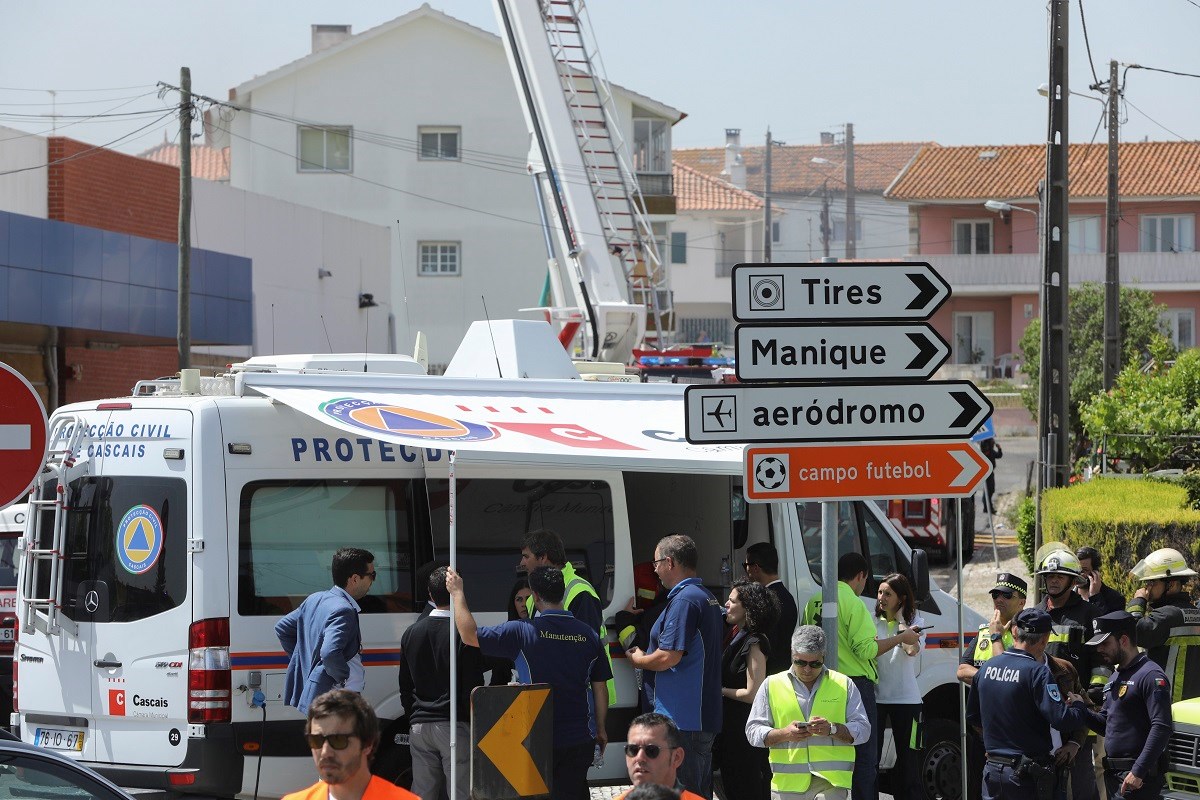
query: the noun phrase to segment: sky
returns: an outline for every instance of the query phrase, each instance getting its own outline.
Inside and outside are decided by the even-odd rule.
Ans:
[[[588,7],[608,79],[688,114],[673,130],[673,147],[722,146],[725,128],[740,128],[745,145],[762,141],[769,126],[773,139],[792,144],[817,144],[820,134],[853,122],[856,141],[935,141],[944,145],[1027,144],[1046,140],[1046,102],[1036,90],[1049,79],[1047,0],[909,0],[593,0]],[[138,0],[27,2],[0,0],[0,125],[43,134],[54,133],[137,153],[176,135],[178,124],[167,115],[174,95],[158,98],[155,82],[178,83],[180,66],[190,67],[194,91],[224,100],[230,88],[310,52],[310,24],[351,24],[356,34],[417,8],[416,0],[287,0]],[[1069,87],[1090,97],[1074,97],[1068,114],[1071,142],[1106,141],[1097,126],[1104,108],[1088,85],[1108,78],[1108,60],[1200,75],[1200,0],[1072,0],[1070,6]],[[1200,139],[1200,79],[1135,68],[1124,73],[1121,141]],[[430,0],[433,7],[492,32],[497,28],[490,0]],[[82,121],[70,117],[158,110],[164,112]]]

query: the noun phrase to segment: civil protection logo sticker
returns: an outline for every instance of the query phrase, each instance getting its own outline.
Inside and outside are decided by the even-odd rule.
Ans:
[[[320,403],[319,408],[321,413],[367,432],[398,435],[434,442],[485,441],[498,438],[499,432],[488,426],[450,418],[420,410],[368,400],[353,398],[341,398]]]
[[[116,551],[118,560],[123,568],[128,572],[135,575],[141,574],[152,568],[161,555],[163,546],[163,530],[160,518],[154,509],[145,505],[138,505],[126,512],[117,527],[116,536]]]

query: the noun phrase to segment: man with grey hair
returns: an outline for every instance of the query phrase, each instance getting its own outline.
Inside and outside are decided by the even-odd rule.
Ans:
[[[772,800],[811,800],[819,795],[828,800],[845,800],[852,785],[856,745],[867,741],[871,733],[871,726],[859,691],[850,678],[824,666],[826,641],[823,630],[813,624],[798,627],[791,639],[792,669],[769,676],[760,688],[753,702],[746,727],[747,740],[752,746],[769,748],[769,761],[772,772]]]

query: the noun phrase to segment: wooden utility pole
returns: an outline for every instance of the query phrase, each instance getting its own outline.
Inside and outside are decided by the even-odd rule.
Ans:
[[[1119,200],[1118,196],[1119,172],[1119,127],[1118,104],[1120,93],[1118,82],[1118,62],[1111,59],[1108,89],[1108,121],[1106,231],[1105,289],[1104,302],[1104,340],[1103,389],[1107,391],[1113,388],[1121,369],[1121,356],[1119,314],[1119,261],[1118,246]]]
[[[821,238],[824,258],[828,259],[830,255],[830,241],[831,235],[830,212],[830,200],[828,188],[828,178],[823,182],[822,193],[822,201],[820,223]]]
[[[854,135],[852,123],[845,123],[845,174],[846,190],[845,207],[846,219],[845,252],[844,257],[848,259],[856,258],[856,214],[854,150]]]
[[[177,292],[178,296],[177,311],[178,322],[177,335],[179,368],[183,370],[191,367],[190,337],[190,222],[192,191],[191,160],[191,134],[192,104],[190,71],[189,67],[182,67],[180,75],[181,94],[179,111],[180,121],[180,180],[178,234],[179,250]]]
[[[766,134],[764,162],[764,213],[763,258],[765,263],[770,263],[772,259],[772,209],[771,188],[772,166],[771,160],[772,152],[772,139],[769,127]]]

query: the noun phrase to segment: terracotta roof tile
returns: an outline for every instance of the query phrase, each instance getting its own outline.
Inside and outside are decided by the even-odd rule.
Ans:
[[[228,181],[230,170],[230,148],[217,148],[206,145],[193,144],[191,156],[192,160],[192,177],[214,181]],[[177,144],[165,142],[138,155],[141,158],[177,167],[180,162],[180,150]]]
[[[678,211],[704,211],[761,210],[764,205],[763,200],[750,192],[740,189],[725,181],[706,175],[681,163],[673,163],[674,190]]]
[[[779,194],[803,194],[819,190],[827,179],[831,191],[840,192],[844,187],[844,145],[785,145],[772,148],[772,192]],[[938,146],[929,142],[889,142],[875,143],[855,142],[855,184],[858,192],[882,194],[919,151]],[[674,160],[712,177],[720,177],[725,165],[725,148],[678,148],[673,150]],[[741,151],[746,168],[746,189],[762,194],[764,146],[744,146]],[[811,162],[813,158],[823,158],[836,163],[820,164]]]
[[[887,194],[888,199],[935,202],[1035,199],[1038,182],[1045,176],[1045,145],[934,147],[923,151]],[[1123,199],[1200,197],[1200,141],[1174,141],[1170,142],[1133,142],[1119,144],[1119,192]],[[1068,151],[1070,196],[1077,199],[1104,198],[1107,192],[1107,144],[1072,144]]]

